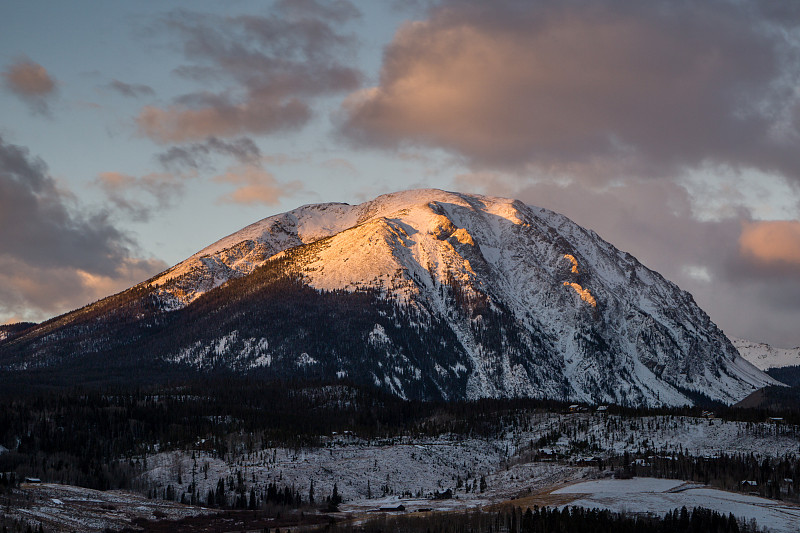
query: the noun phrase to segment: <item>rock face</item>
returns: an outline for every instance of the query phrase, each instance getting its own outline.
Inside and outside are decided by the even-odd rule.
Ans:
[[[125,292],[27,330],[0,344],[0,364],[9,372],[103,360],[126,366],[211,370],[222,368],[272,377],[341,379],[374,384],[402,397],[450,399],[523,396],[634,405],[684,405],[702,396],[731,403],[774,381],[740,357],[733,345],[684,291],[594,234],[559,214],[514,200],[429,190],[415,190],[385,195],[360,205],[334,204],[309,205],[262,220],[208,247],[156,277]]]

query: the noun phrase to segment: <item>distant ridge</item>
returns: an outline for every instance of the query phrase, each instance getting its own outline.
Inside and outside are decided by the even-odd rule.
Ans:
[[[800,347],[788,349],[775,348],[768,344],[749,341],[743,339],[731,338],[732,342],[742,356],[754,365],[761,370],[767,370],[773,368],[780,368],[788,366],[795,366],[800,365]]]

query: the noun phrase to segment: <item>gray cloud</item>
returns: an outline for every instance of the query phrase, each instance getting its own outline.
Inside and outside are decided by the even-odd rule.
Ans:
[[[150,96],[154,96],[155,92],[153,88],[147,85],[141,84],[130,84],[114,79],[106,86],[111,89],[124,96],[132,98],[136,98]]]
[[[184,11],[174,11],[161,23],[170,35],[178,36],[187,63],[174,71],[182,77],[198,81],[228,83],[228,90],[216,93],[201,91],[184,95],[165,108],[149,106],[142,109],[137,119],[140,132],[159,142],[176,143],[198,140],[211,136],[232,136],[244,134],[266,134],[296,129],[305,125],[312,115],[311,105],[314,98],[356,89],[362,76],[347,60],[354,53],[355,37],[341,32],[338,27],[360,14],[351,3],[342,1],[324,3],[313,1],[279,2],[268,16],[221,17]]]
[[[256,164],[262,156],[260,150],[251,138],[243,137],[226,141],[212,136],[201,142],[172,147],[156,156],[161,165],[170,170],[179,170],[183,168],[197,169],[211,166],[210,158],[214,155],[221,155],[231,157],[243,164]]]
[[[279,0],[276,4],[277,9],[293,19],[314,18],[326,21],[331,21],[339,23],[345,23],[353,19],[361,18],[361,14],[354,4],[346,0],[332,0],[325,2],[321,2],[317,0]]]
[[[49,102],[55,94],[57,89],[57,84],[44,67],[26,58],[22,58],[10,66],[2,74],[5,80],[5,87],[25,101],[32,113],[48,116],[50,115]]]
[[[26,148],[6,143],[0,136],[0,314],[40,319],[50,314],[74,308],[143,280],[166,266],[162,261],[136,257],[136,243],[126,234],[114,226],[105,212],[81,214],[70,198],[58,189],[42,159],[31,156]]]
[[[508,0],[499,2],[453,1],[434,9],[426,20],[404,24],[385,51],[379,85],[350,95],[344,105],[340,129],[357,144],[393,148],[407,144],[443,148],[466,159],[473,169],[524,169],[588,179],[613,180],[621,176],[670,176],[701,165],[721,165],[732,168],[752,168],[800,181],[799,121],[800,99],[795,91],[800,77],[800,4],[788,2],[717,0],[702,2],[608,0],[601,2],[578,0],[533,2]]]

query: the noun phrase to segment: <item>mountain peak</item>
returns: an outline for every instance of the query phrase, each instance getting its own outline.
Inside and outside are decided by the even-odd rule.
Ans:
[[[141,338],[162,340],[129,340],[127,344],[146,343],[160,361],[199,368],[225,367],[274,376],[307,375],[326,380],[344,377],[379,386],[403,397],[446,398],[526,396],[633,405],[691,404],[698,395],[732,403],[773,380],[748,364],[688,294],[596,235],[559,214],[510,199],[424,189],[390,193],[357,205],[334,203],[307,205],[259,221],[211,245],[128,293],[150,311],[141,311]],[[108,302],[97,320],[122,312]],[[183,329],[178,335],[164,328],[179,323]]]

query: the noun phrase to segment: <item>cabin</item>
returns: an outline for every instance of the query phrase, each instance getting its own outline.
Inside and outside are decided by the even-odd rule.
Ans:
[[[30,477],[26,477],[24,481],[25,481],[25,483],[35,484],[39,484],[41,483],[41,479],[40,478]]]
[[[392,505],[380,507],[379,510],[381,512],[404,512],[406,509],[404,505],[400,504],[394,506],[390,506]]]
[[[602,463],[602,458],[594,456],[596,457],[587,457],[581,458],[576,461],[576,465],[581,466],[591,466],[599,468]]]

